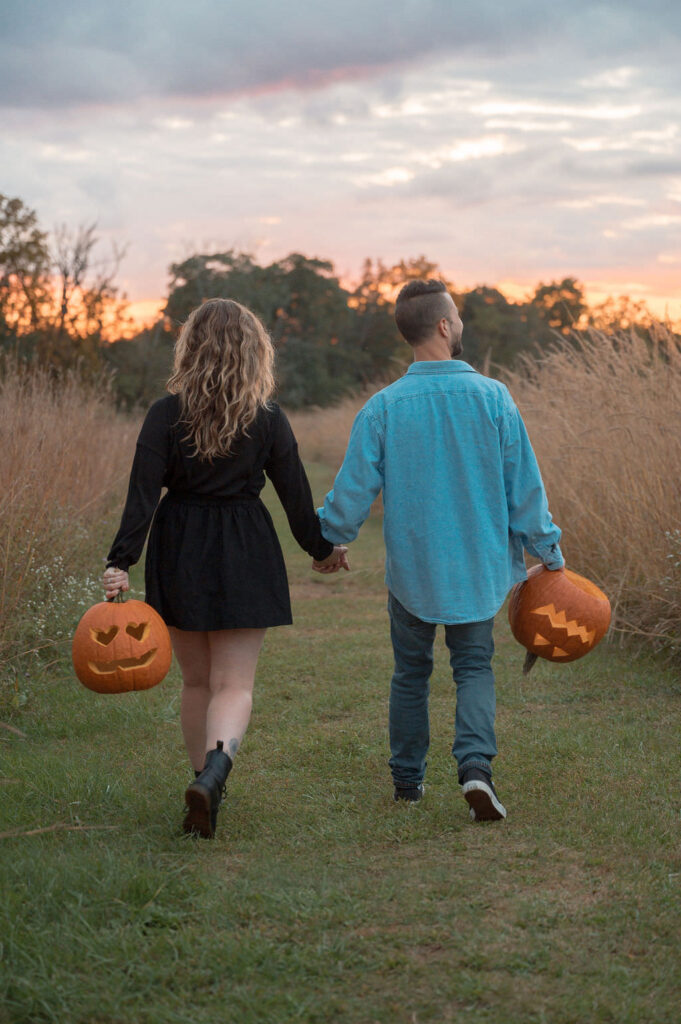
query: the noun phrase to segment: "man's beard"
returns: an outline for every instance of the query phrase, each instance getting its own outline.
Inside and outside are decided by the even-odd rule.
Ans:
[[[461,339],[452,342],[450,348],[452,358],[458,358],[463,352],[463,345]]]

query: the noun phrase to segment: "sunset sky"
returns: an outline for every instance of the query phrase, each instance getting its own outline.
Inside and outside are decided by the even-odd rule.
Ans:
[[[510,297],[520,297],[542,281],[576,275],[586,286],[591,301],[625,293],[681,321],[681,5],[675,0],[548,4],[543,0],[452,2],[444,0],[346,0],[342,3],[264,0],[118,0],[2,0],[0,53],[0,192],[21,198],[37,211],[42,227],[98,222],[103,257],[112,242],[128,248],[117,279],[141,314],[166,293],[169,264],[197,251],[245,250],[266,263],[294,251],[331,260],[341,278],[356,278],[366,256],[388,263],[424,254],[461,288],[497,283]]]

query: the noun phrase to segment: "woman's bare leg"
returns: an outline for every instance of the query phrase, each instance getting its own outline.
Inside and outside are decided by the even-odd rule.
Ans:
[[[173,649],[179,663],[183,680],[180,715],[181,725],[184,740],[191,763],[195,771],[202,771],[205,762],[206,747],[206,717],[211,698],[210,681],[211,664],[210,657],[209,633],[183,630],[169,627]]]
[[[233,760],[242,740],[250,719],[253,688],[258,658],[265,636],[266,629],[234,629],[207,632],[210,655],[210,700],[208,704],[205,723],[206,733],[206,750],[214,749],[219,739],[223,741],[225,751]]]
[[[265,635],[265,629],[251,629],[193,632],[171,629],[171,638],[183,675],[181,718],[183,733],[190,758],[199,777],[184,792],[187,811],[183,824],[184,832],[211,838],[215,835],[216,823],[224,785],[249,722],[252,705],[252,694],[258,657]]]
[[[185,743],[193,768],[199,772],[203,768],[207,751],[215,748],[219,739],[223,741],[225,751],[233,759],[248,725],[252,704],[252,694],[258,658],[266,631],[262,629],[246,629],[199,632],[181,630],[171,627],[170,632],[174,651],[181,669],[183,680],[181,703],[181,725]]]

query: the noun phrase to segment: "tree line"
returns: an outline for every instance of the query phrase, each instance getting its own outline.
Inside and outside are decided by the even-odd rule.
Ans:
[[[147,404],[160,395],[171,368],[173,346],[179,328],[191,310],[208,297],[230,297],[248,306],[263,320],[272,337],[276,351],[279,400],[289,408],[328,404],[370,383],[391,380],[404,370],[410,356],[396,329],[393,317],[395,295],[408,279],[434,277],[447,280],[437,265],[422,256],[389,266],[366,259],[359,282],[349,285],[340,282],[332,263],[295,253],[264,266],[244,252],[198,253],[170,266],[170,282],[161,318],[152,327],[136,330],[115,280],[123,252],[114,250],[107,259],[98,258],[96,226],[60,227],[51,236],[39,226],[36,214],[19,199],[0,195],[0,349],[22,361],[48,367],[56,377],[72,368],[89,377],[108,372],[119,404],[128,408]],[[647,336],[654,321],[644,304],[621,298],[590,308],[585,300],[583,287],[573,276],[538,286],[523,302],[510,302],[498,289],[484,285],[468,290],[458,290],[454,282],[446,281],[464,322],[464,358],[478,368],[512,366],[520,353],[545,347],[590,326],[609,331],[630,327]]]

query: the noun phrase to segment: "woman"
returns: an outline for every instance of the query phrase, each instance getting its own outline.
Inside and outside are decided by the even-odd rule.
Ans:
[[[270,400],[274,387],[272,342],[254,313],[233,300],[210,299],[191,313],[176,342],[174,371],[167,385],[169,393],[150,408],[139,435],[121,525],[108,556],[104,584],[108,601],[129,588],[128,568],[139,559],[153,517],[145,564],[146,599],[165,619],[182,675],[181,727],[196,779],[187,789],[184,831],[213,837],[224,785],[249,722],[257,661],[267,628],[292,622],[287,577],[281,550],[269,513],[259,498],[267,474],[276,489],[298,544],[314,558],[313,567],[326,573],[348,568],[345,547],[335,547],[323,538],[292,430],[282,410]],[[159,504],[162,486],[169,490]]]

